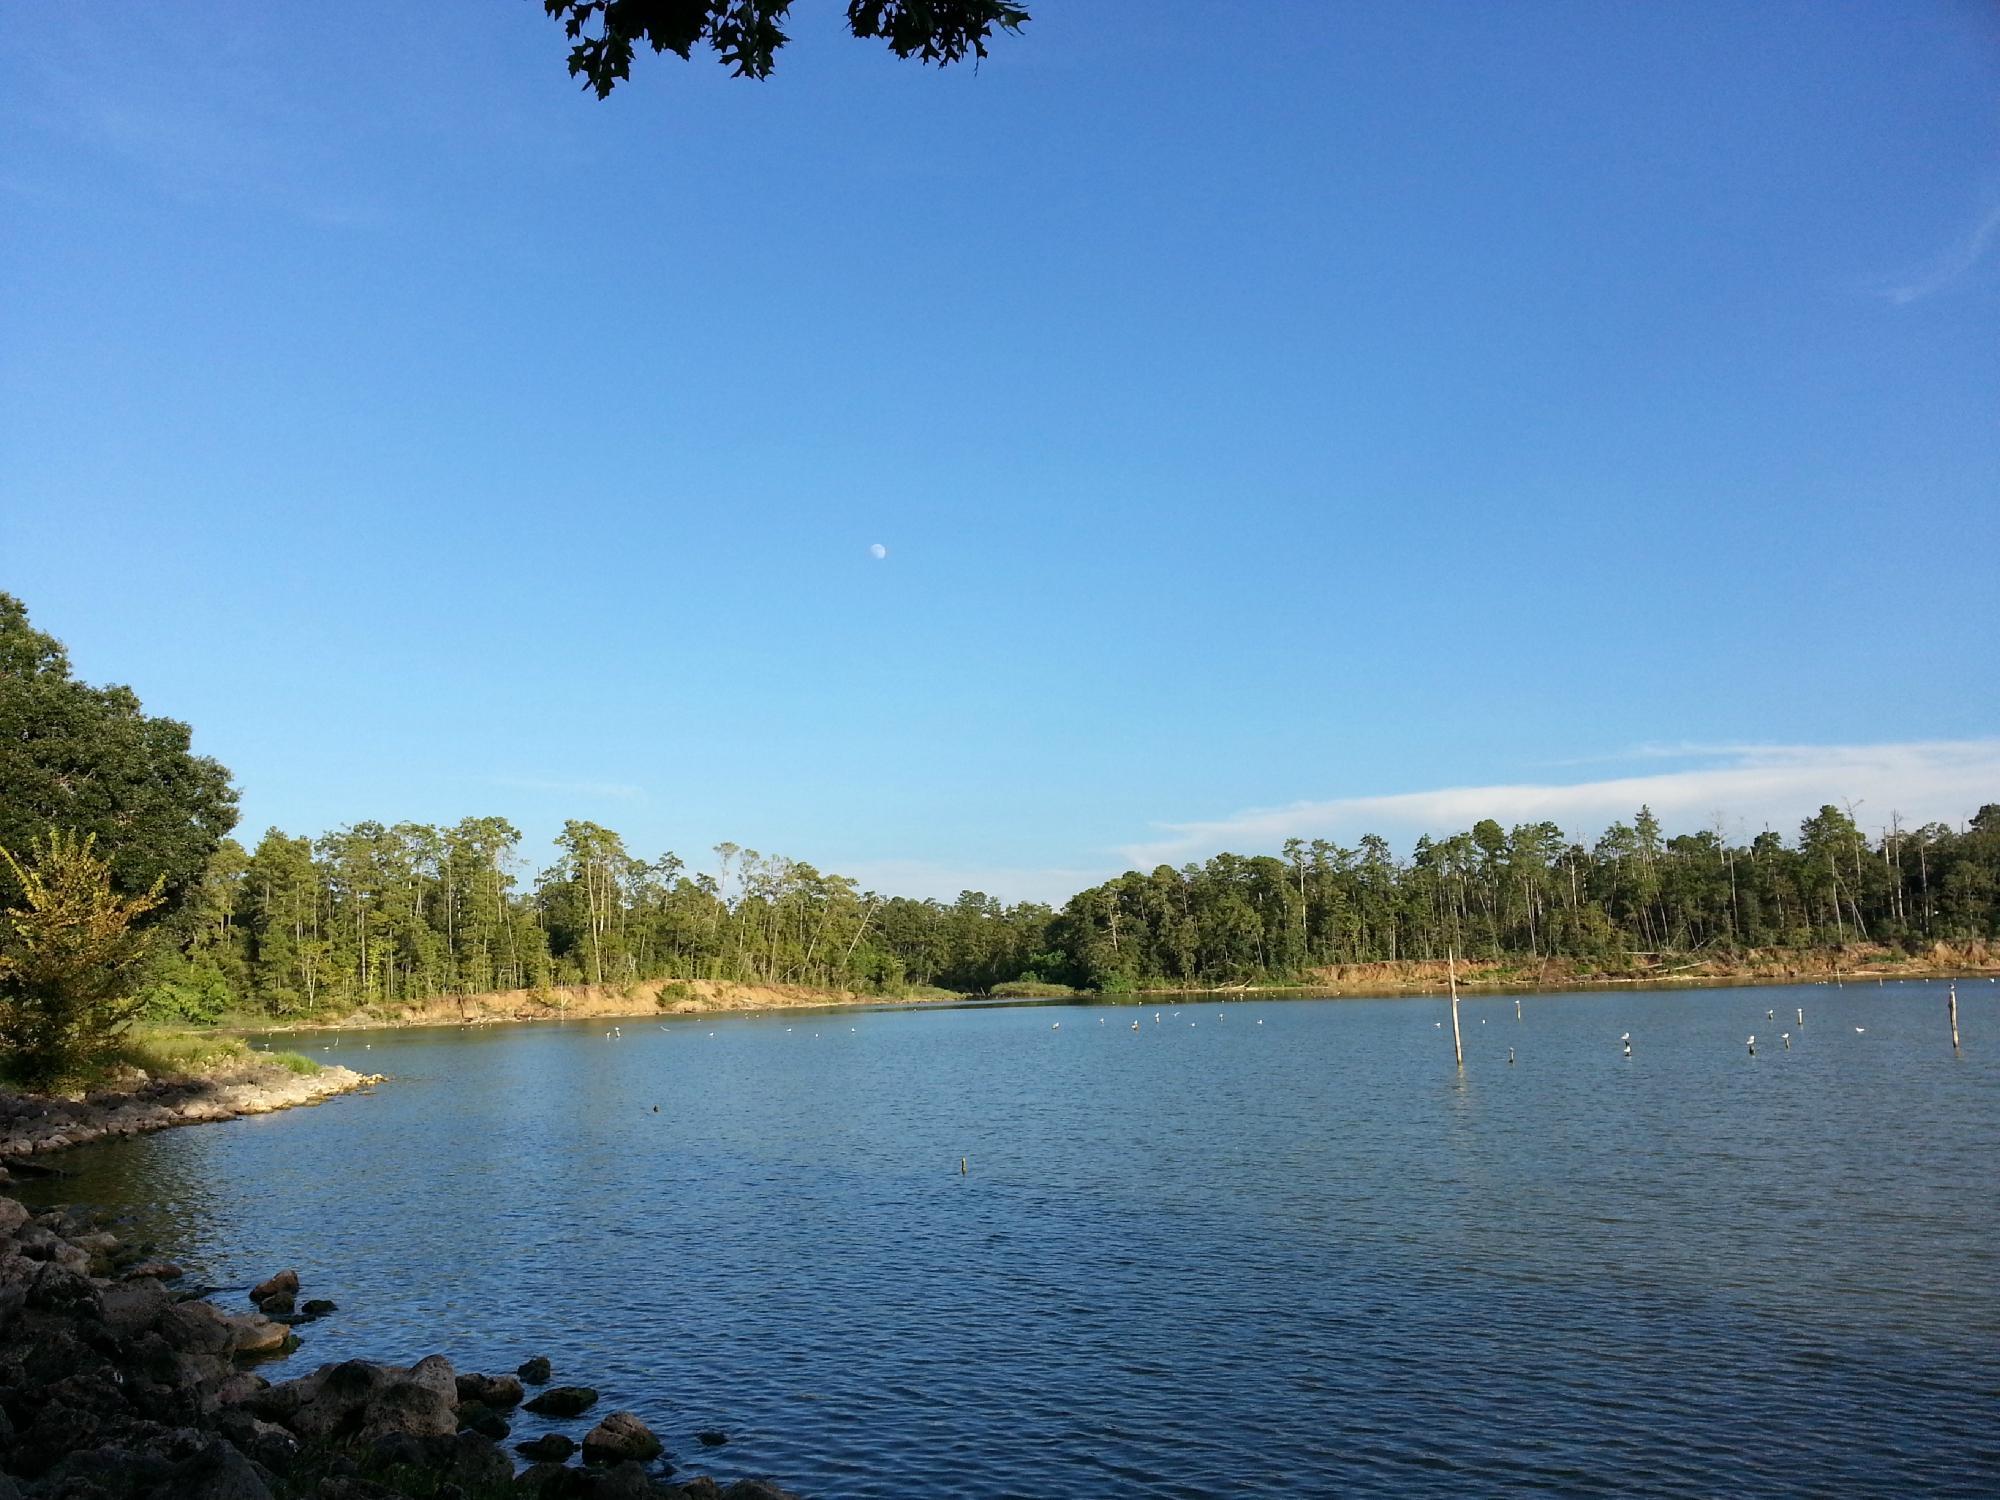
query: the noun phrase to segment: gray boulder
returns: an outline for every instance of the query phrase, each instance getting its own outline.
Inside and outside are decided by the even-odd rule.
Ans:
[[[494,1376],[468,1373],[458,1375],[456,1381],[457,1395],[461,1401],[473,1401],[498,1410],[508,1409],[520,1404],[524,1396],[523,1383],[518,1377],[510,1375]]]
[[[607,1415],[583,1438],[582,1448],[586,1462],[597,1464],[613,1464],[629,1460],[644,1462],[658,1457],[664,1447],[643,1421],[633,1412],[619,1411]]]
[[[255,1304],[279,1294],[296,1295],[301,1284],[296,1270],[287,1269],[281,1271],[252,1289],[249,1297]]]

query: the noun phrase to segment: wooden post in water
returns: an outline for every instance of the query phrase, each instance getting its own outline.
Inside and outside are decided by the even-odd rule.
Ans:
[[[1522,1019],[1522,1012],[1521,1001],[1517,998],[1515,1002],[1517,1022]]]
[[[1960,1040],[1957,1015],[1956,986],[1954,981],[1948,990],[1948,1014],[1953,1051],[1956,1057],[1960,1052]]]
[[[1455,1060],[1458,1069],[1463,1072],[1463,1058],[1458,1007],[1458,996],[1455,979],[1455,949],[1448,952],[1448,977],[1450,988],[1450,1001]]]

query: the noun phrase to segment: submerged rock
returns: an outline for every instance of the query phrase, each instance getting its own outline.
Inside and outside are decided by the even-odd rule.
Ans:
[[[534,1439],[514,1444],[515,1451],[525,1457],[538,1463],[545,1462],[562,1463],[576,1452],[578,1445],[574,1439],[562,1433],[548,1433]]]
[[[528,1384],[545,1384],[550,1380],[552,1373],[551,1362],[545,1357],[536,1356],[525,1361],[518,1368],[516,1373],[519,1379]]]
[[[539,1414],[557,1417],[571,1417],[581,1414],[597,1401],[598,1393],[595,1389],[576,1386],[561,1386],[550,1388],[525,1403],[526,1410]]]
[[[461,1430],[469,1430],[495,1441],[503,1440],[511,1434],[510,1425],[502,1413],[487,1405],[473,1401],[461,1401],[458,1410],[458,1423]]]

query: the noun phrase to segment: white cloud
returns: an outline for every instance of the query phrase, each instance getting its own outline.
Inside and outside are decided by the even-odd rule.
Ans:
[[[1967,235],[1925,268],[1885,288],[1882,294],[1894,304],[1905,305],[1950,288],[1971,272],[2000,238],[2000,204],[1989,209]]]
[[[1592,838],[1613,820],[1628,820],[1641,805],[1649,806],[1671,832],[1713,826],[1719,814],[1731,838],[1769,826],[1793,838],[1799,822],[1825,804],[1853,803],[1857,821],[1870,830],[1885,826],[1893,810],[1907,826],[1929,821],[1958,822],[1988,801],[2000,801],[2000,739],[1847,746],[1653,746],[1634,752],[1632,759],[1676,758],[1707,762],[1679,769],[1581,782],[1484,785],[1301,802],[1284,807],[1248,810],[1221,818],[1160,825],[1163,837],[1123,847],[1120,852],[1134,867],[1149,868],[1229,849],[1244,852],[1275,851],[1287,837],[1353,839],[1368,831],[1386,835],[1451,834],[1489,816],[1505,826],[1550,819],[1575,836]]]

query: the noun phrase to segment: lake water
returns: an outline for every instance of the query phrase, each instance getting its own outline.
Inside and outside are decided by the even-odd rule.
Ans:
[[[60,1196],[120,1206],[199,1277],[239,1287],[289,1264],[342,1311],[308,1329],[292,1371],[351,1355],[405,1360],[442,1350],[461,1368],[508,1370],[532,1353],[648,1419],[686,1470],[766,1475],[813,1497],[1622,1494],[1891,1496],[2000,1494],[2000,986],[1961,984],[1962,1059],[1949,1052],[1942,984],[1619,992],[1465,1001],[1466,1070],[1453,1069],[1446,1004],[1423,999],[1031,1006],[828,1013],[587,1025],[345,1035],[329,1058],[393,1075],[384,1088],[326,1106],[71,1152]],[[706,1453],[692,1434],[713,1425],[733,1441]]]

